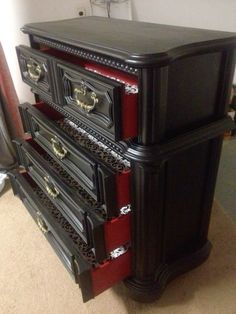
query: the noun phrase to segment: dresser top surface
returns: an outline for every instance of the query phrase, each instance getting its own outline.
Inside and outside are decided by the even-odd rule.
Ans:
[[[130,64],[137,65],[143,65],[171,59],[183,55],[190,54],[199,49],[206,49],[231,45],[236,45],[236,33],[216,31],[201,29],[166,25],[116,19],[111,19],[93,16],[93,17],[76,18],[67,20],[54,21],[50,22],[33,23],[25,25],[22,29],[25,33],[36,35],[80,48],[87,49],[96,53],[101,53],[124,61]]]

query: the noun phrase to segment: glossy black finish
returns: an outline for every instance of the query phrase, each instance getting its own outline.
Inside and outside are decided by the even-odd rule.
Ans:
[[[209,255],[209,250],[205,251],[210,215],[213,199],[213,195],[219,158],[221,149],[222,137],[216,135],[213,139],[205,140],[190,147],[183,148],[179,152],[164,156],[157,161],[147,161],[145,152],[139,156],[140,161],[135,161],[132,166],[133,181],[133,201],[132,205],[135,209],[132,216],[133,220],[132,238],[133,258],[133,277],[128,280],[127,284],[131,291],[132,296],[140,301],[151,301],[161,293],[168,280],[163,281],[163,277],[172,278],[176,272],[180,273],[192,268],[203,261]],[[196,254],[198,258],[190,258]],[[177,269],[173,265],[178,265]]]
[[[225,117],[227,111],[230,93],[230,84],[233,78],[235,59],[235,51],[231,47],[228,51],[207,53],[184,58],[177,60],[169,65],[164,67],[142,68],[139,72],[139,143],[145,145],[151,145],[157,143],[163,143],[181,134],[184,134],[217,120]]]
[[[155,63],[162,64],[183,56],[191,54],[195,49],[199,53],[216,47],[224,49],[226,45],[234,45],[236,38],[235,33],[206,30],[157,24],[116,19],[110,19],[99,17],[86,17],[67,20],[39,23],[26,24],[22,29],[26,33],[39,36],[51,40],[56,40],[64,44],[84,49],[118,59],[135,66],[143,66]]]
[[[60,92],[55,92],[56,100],[50,100],[47,94],[36,86],[32,89],[59,112],[73,119],[78,119],[111,148],[119,149],[131,162],[132,188],[132,237],[131,241],[132,253],[132,273],[126,282],[133,298],[139,301],[152,301],[160,295],[168,282],[179,274],[199,265],[209,256],[211,246],[207,237],[215,184],[224,130],[232,129],[233,123],[226,116],[235,61],[236,34],[231,33],[127,21],[93,17],[26,25],[22,30],[30,35],[31,46],[37,49],[41,47],[51,47],[65,53],[137,75],[139,92],[138,113],[138,136],[123,143],[116,143],[105,133],[88,119],[75,116],[73,112],[69,113],[64,109]],[[30,131],[34,138],[39,141],[40,130],[34,129],[32,122],[34,120],[45,129],[51,128],[64,143],[69,144],[72,153],[76,144],[63,134],[57,131],[55,127],[28,105],[21,107],[25,130]],[[113,193],[113,185],[109,183],[106,191]],[[89,189],[96,196],[96,183]],[[90,164],[96,160],[91,156],[87,156]],[[57,81],[61,74],[54,68]],[[68,65],[63,62],[61,69],[67,69]],[[81,169],[78,161],[74,170]],[[58,84],[53,83],[54,90],[58,89]],[[76,159],[81,153],[76,149]],[[64,168],[69,172],[69,168],[63,163]],[[114,194],[109,198],[112,203]],[[91,173],[97,173],[93,167]],[[91,176],[87,175],[92,183]],[[79,174],[78,179],[82,182]]]

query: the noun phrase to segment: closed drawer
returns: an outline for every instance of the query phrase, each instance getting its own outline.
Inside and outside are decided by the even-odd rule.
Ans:
[[[58,164],[39,146],[32,140],[26,140],[28,141],[16,140],[15,141],[19,164],[24,167],[32,178],[52,202],[89,247],[94,249],[96,260],[101,261],[105,260],[114,249],[129,242],[130,240],[130,216],[129,214],[118,217],[117,219],[107,220],[103,205],[97,202],[80,186],[73,179],[62,167]]]
[[[51,62],[51,58],[45,54],[42,53],[37,50],[33,49],[24,46],[16,47],[17,55],[21,73],[23,81],[33,88],[37,92],[45,95],[49,100],[53,101],[55,100],[53,90],[53,79]]]
[[[104,205],[109,218],[115,217],[120,215],[120,209],[126,206],[130,203],[130,169],[129,162],[122,157],[109,150],[102,144],[93,139],[81,129],[73,125],[57,112],[44,103],[39,103],[34,106],[27,104],[20,105],[20,110],[22,117],[25,130],[29,132],[37,143],[47,151],[49,155],[57,161],[91,196]]]
[[[64,218],[53,204],[27,173],[23,173],[11,172],[10,177],[14,193],[19,196],[45,236],[75,281],[80,286],[84,302],[85,302],[129,276],[131,272],[131,258],[130,251],[127,247],[123,247],[115,252],[102,264],[97,263],[93,251],[90,250],[66,219]]]

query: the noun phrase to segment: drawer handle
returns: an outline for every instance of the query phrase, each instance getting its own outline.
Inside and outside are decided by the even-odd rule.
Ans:
[[[53,199],[57,197],[59,194],[60,193],[57,188],[50,183],[49,182],[47,177],[44,177],[45,185],[46,190],[49,196],[53,198]]]
[[[66,156],[67,152],[67,151],[57,139],[53,138],[51,138],[51,143],[54,154],[60,159],[62,159]]]
[[[87,87],[82,85],[80,88],[75,88],[74,91],[74,95],[77,105],[82,109],[88,113],[95,109],[97,102],[98,104],[98,99],[96,94],[95,92],[91,92],[89,97],[91,98],[92,102],[91,104],[85,102],[80,99],[81,95],[84,97],[88,97]]]
[[[42,69],[39,63],[31,59],[27,63],[27,68],[29,76],[31,79],[37,82],[41,77],[42,73]]]
[[[44,234],[48,232],[49,231],[48,227],[46,223],[42,217],[40,212],[37,212],[37,223],[39,228]]]

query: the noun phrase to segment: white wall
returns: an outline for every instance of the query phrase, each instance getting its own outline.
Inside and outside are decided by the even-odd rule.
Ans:
[[[211,29],[236,32],[236,0],[147,0],[132,0],[133,19],[135,20],[165,24]],[[236,74],[235,72],[234,81],[236,84]]]
[[[20,102],[29,101],[33,101],[33,97],[28,86],[22,82],[16,56],[15,47],[20,44],[28,44],[28,40],[27,35],[23,34],[20,29],[25,23],[36,22],[60,19],[72,18],[77,16],[78,10],[80,7],[85,8],[87,12],[90,12],[90,7],[87,0],[54,0],[56,1],[48,0],[3,0],[0,4],[0,40],[2,44],[10,70],[16,89]]]

